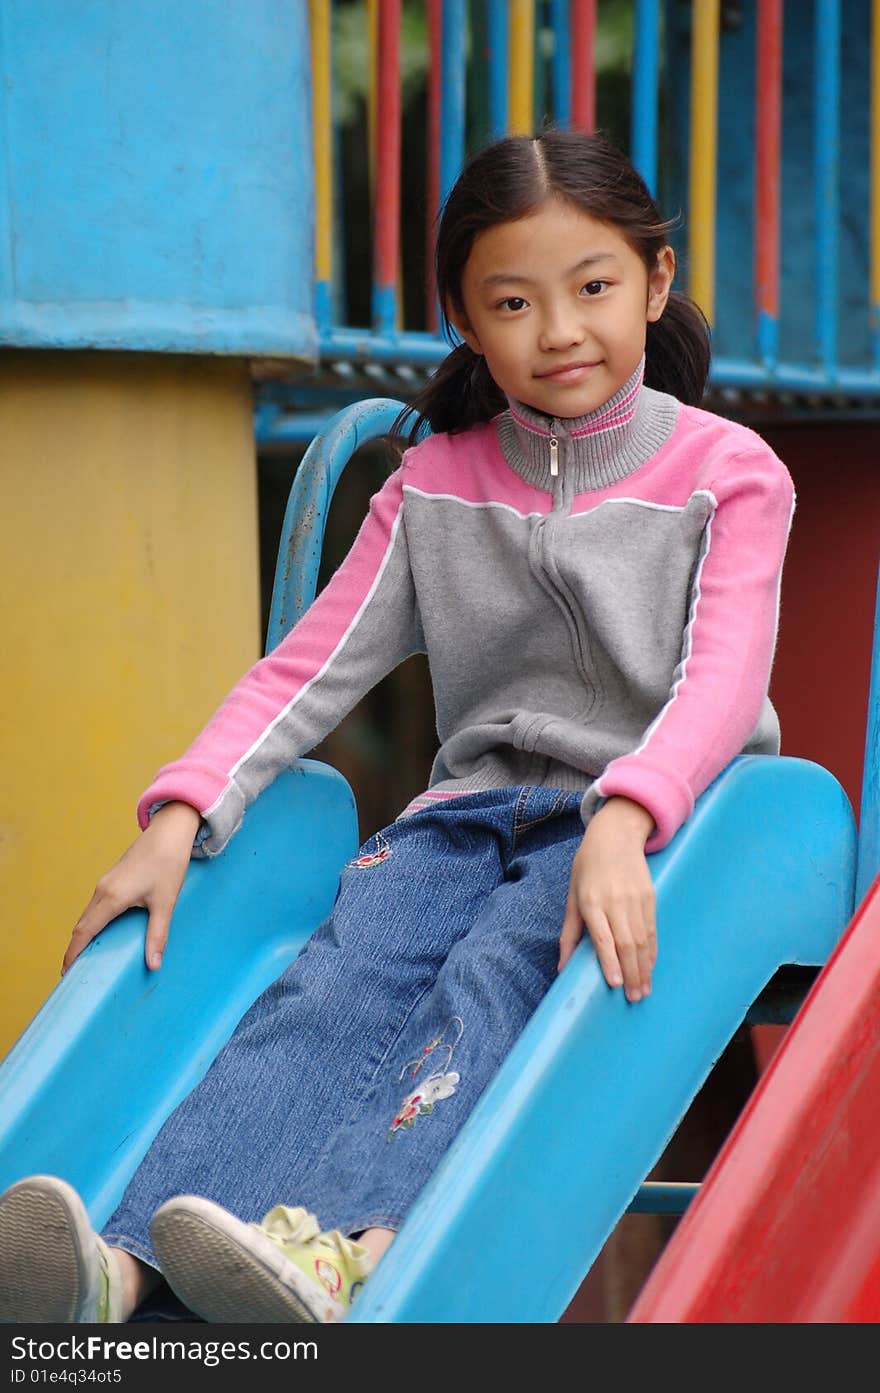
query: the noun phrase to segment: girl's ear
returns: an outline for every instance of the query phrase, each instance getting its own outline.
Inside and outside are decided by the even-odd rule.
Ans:
[[[667,304],[675,273],[675,255],[672,246],[666,245],[658,252],[656,265],[649,274],[648,287],[647,322],[656,322],[661,316]]]
[[[451,302],[447,302],[445,309],[446,318],[475,354],[482,355],[482,350],[479,341],[471,325],[463,308],[459,311]]]

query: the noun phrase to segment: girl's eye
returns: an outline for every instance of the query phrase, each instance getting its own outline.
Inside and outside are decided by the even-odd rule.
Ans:
[[[498,303],[500,308],[507,308],[514,312],[518,311],[524,307],[527,303],[522,297],[509,297]]]
[[[594,296],[600,294],[609,283],[601,280],[594,280],[585,284],[581,289],[589,296]]]

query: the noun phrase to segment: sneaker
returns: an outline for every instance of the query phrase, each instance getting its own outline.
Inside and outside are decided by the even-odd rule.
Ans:
[[[15,1183],[0,1195],[0,1323],[97,1323],[121,1321],[121,1277],[109,1249],[94,1231],[80,1197],[68,1183],[52,1175],[34,1175]]]
[[[342,1320],[374,1264],[364,1246],[343,1236],[338,1230],[322,1234],[315,1216],[302,1208],[274,1207],[259,1224],[242,1222],[220,1206],[199,1196],[178,1196],[159,1206],[152,1220],[151,1235],[163,1275],[171,1288],[190,1310],[210,1323],[321,1323]]]

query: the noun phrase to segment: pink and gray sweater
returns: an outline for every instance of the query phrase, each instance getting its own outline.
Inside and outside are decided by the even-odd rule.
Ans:
[[[347,558],[284,642],[246,673],[183,757],[162,769],[138,805],[140,826],[166,800],[188,801],[204,818],[196,854],[216,855],[239,825],[248,806],[277,773],[314,748],[382,677],[413,652],[429,656],[440,744],[427,791],[405,809],[496,786],[534,784],[582,791],[584,824],[606,798],[621,794],[644,805],[655,821],[647,852],[665,846],[693,810],[694,801],[733,757],[742,752],[779,753],[779,723],[767,694],[777,632],[781,574],[793,514],[794,490],[786,468],[757,433],[642,386],[641,369],[611,401],[587,417],[552,420],[516,402],[494,420],[457,435],[435,434],[413,448],[377,494]]]

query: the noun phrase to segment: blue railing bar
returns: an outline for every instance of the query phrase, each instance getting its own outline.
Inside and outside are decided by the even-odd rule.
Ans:
[[[778,351],[778,319],[762,310],[758,313],[757,346],[765,375],[770,375],[775,369]]]
[[[778,364],[770,374],[759,361],[718,358],[713,361],[710,375],[713,383],[722,386],[760,388],[770,391],[845,392],[860,396],[880,396],[880,372],[872,368],[846,367],[839,366],[830,372],[808,364]],[[320,336],[320,354],[323,359],[353,360],[368,358],[378,363],[424,366],[437,365],[451,349],[443,339],[421,331],[403,331],[395,335],[379,336],[367,330],[338,328]]]
[[[658,84],[660,54],[659,0],[636,0],[634,22],[634,44],[632,86],[632,115],[631,142],[632,160],[653,195],[657,193],[657,158]]]
[[[372,291],[372,307],[373,319],[378,335],[382,337],[393,335],[398,316],[397,292],[395,286],[381,286],[374,283]]]
[[[682,1214],[700,1189],[699,1183],[678,1182],[645,1182],[639,1189],[628,1207],[627,1212],[634,1213],[669,1214]]]
[[[880,869],[880,574],[878,582],[873,641],[859,830],[856,881],[856,903],[860,904]]]
[[[760,362],[719,358],[712,363],[710,378],[715,385],[764,389],[770,393],[783,390],[830,393],[838,392],[861,396],[880,396],[880,373],[872,368],[837,367],[831,372],[818,367],[799,364],[779,364],[769,373]]]
[[[314,291],[314,307],[316,326],[320,336],[332,331],[334,317],[332,304],[333,290],[332,283],[325,281],[316,281]]]
[[[309,442],[318,434],[324,431],[328,423],[341,407],[337,404],[328,408],[324,411],[304,411],[288,416],[274,414],[264,415],[256,412],[254,437],[257,448],[273,445],[290,444],[304,444]]]
[[[507,0],[488,0],[487,27],[487,38],[489,53],[489,114],[491,139],[498,138],[506,133],[508,121],[508,60],[509,24]]]
[[[552,72],[552,110],[554,122],[567,127],[571,124],[572,98],[571,77],[571,52],[570,7],[569,0],[552,0],[550,14],[553,35]]]
[[[320,357],[351,360],[366,359],[376,362],[422,365],[434,365],[440,362],[450,350],[450,346],[440,337],[419,330],[401,331],[393,335],[380,335],[365,329],[339,327],[319,337]]]
[[[293,402],[285,413],[263,417],[255,427],[255,440],[259,448],[277,446],[307,445],[341,408],[368,396],[370,389],[362,388],[358,391],[352,390],[341,399],[324,407],[306,408]],[[869,412],[859,407],[835,409],[831,415],[821,414],[817,417],[815,406],[805,403],[801,412],[788,413],[787,420],[816,423],[832,420],[837,424],[851,422],[863,425],[868,421],[875,422],[878,418],[878,412]],[[789,1023],[792,1014],[769,1016],[765,1010],[759,1019],[747,1015],[746,1023]],[[385,386],[391,391],[408,384],[389,383]]]
[[[331,82],[331,94],[333,158],[335,174],[332,191],[333,205],[333,234],[331,270],[332,275],[330,300],[331,324],[345,324],[348,314],[346,284],[343,266],[346,241],[346,193],[345,182],[341,176],[343,165],[342,148],[342,129],[336,117],[338,99],[335,95],[337,83]],[[325,323],[321,321],[318,327],[323,328]]]
[[[840,205],[839,193],[840,99],[840,0],[816,0],[815,25],[814,147],[815,173],[815,243],[816,343],[819,362],[830,373],[837,360],[837,333]]]
[[[444,0],[442,7],[441,110],[440,187],[440,201],[442,205],[462,166],[465,149],[465,127],[466,13],[465,0]]]
[[[276,575],[285,578],[274,586],[265,651],[270,652],[305,612],[316,594],[326,521],[334,491],[344,468],[360,445],[389,431],[404,404],[399,399],[377,398],[364,403],[361,409],[316,435],[297,469],[290,492],[280,538]]]

